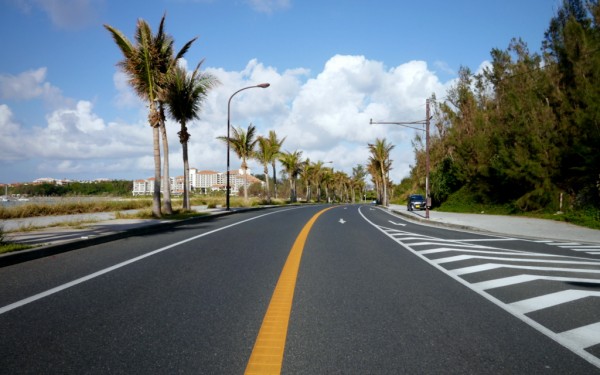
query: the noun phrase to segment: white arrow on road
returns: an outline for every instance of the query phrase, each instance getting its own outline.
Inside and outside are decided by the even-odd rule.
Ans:
[[[393,221],[389,220],[390,223],[394,225],[405,226],[407,225],[402,223],[397,223]]]
[[[346,221],[342,218],[338,221],[342,224],[344,224]]]

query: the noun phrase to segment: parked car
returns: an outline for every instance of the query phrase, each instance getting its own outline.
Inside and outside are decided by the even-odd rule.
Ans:
[[[419,210],[425,210],[426,208],[426,201],[424,197],[422,195],[418,194],[414,194],[409,196],[407,203],[407,209],[408,211]]]

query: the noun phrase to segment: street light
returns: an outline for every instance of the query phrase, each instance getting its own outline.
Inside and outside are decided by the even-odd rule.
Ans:
[[[231,190],[230,181],[230,106],[232,98],[237,94],[242,91],[253,88],[266,88],[271,85],[268,83],[263,83],[261,84],[255,85],[242,88],[235,92],[231,95],[228,101],[227,124],[227,165],[226,188],[226,210],[229,211],[230,209],[230,188]]]
[[[426,135],[426,218],[429,219],[429,208],[430,204],[429,187],[429,172],[430,166],[429,143],[430,113],[430,100],[426,98],[426,119],[418,121],[398,122],[374,122],[370,118],[370,125],[377,124],[390,124],[403,126],[417,130],[425,131]],[[411,124],[426,125],[425,129],[409,126],[407,126]]]

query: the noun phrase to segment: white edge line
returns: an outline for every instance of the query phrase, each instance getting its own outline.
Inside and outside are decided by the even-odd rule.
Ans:
[[[484,291],[473,287],[473,285],[456,275],[449,272],[441,266],[431,262],[429,259],[402,243],[397,241],[363,215],[359,207],[358,209],[359,213],[368,223],[403,247],[429,264],[483,297],[530,326],[581,357],[600,369],[600,359],[589,353],[572,341],[563,336],[554,332],[521,313],[517,310],[495,298]]]
[[[282,210],[274,211],[238,222],[180,241],[128,260],[77,279],[66,283],[45,291],[26,298],[0,308],[0,315],[17,308],[49,296],[82,283],[105,274],[133,263],[183,244],[214,233],[266,216],[298,208],[290,208]]]

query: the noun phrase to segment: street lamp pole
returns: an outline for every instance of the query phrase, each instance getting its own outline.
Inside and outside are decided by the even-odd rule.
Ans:
[[[266,88],[271,85],[268,83],[263,83],[261,84],[255,85],[242,88],[235,92],[231,95],[228,101],[227,120],[227,159],[226,192],[226,210],[229,211],[230,209],[230,192],[231,188],[230,183],[230,126],[230,111],[231,101],[234,96],[240,92],[248,89],[255,88]]]
[[[373,122],[372,118],[369,125],[380,124],[387,124],[398,125],[414,129],[416,130],[425,131],[426,135],[426,202],[426,218],[429,219],[429,208],[431,200],[430,198],[429,183],[430,161],[429,147],[430,135],[430,99],[426,99],[426,119],[417,121],[397,122]],[[412,124],[419,125],[425,125],[425,129],[420,128],[411,126],[408,126]]]

